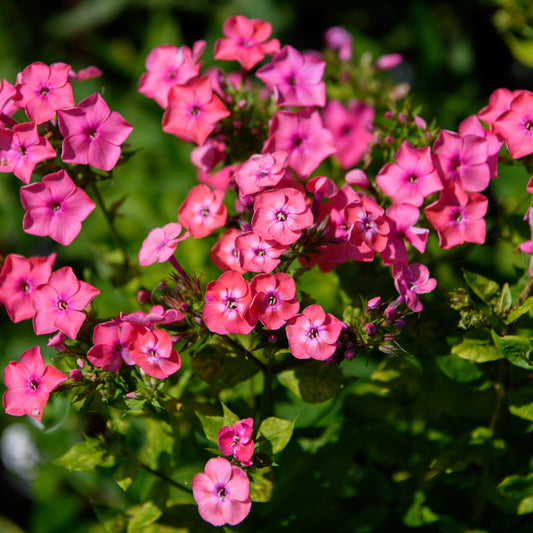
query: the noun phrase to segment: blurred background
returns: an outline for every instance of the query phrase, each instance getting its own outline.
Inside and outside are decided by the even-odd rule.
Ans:
[[[127,142],[140,151],[133,162],[118,171],[105,193],[108,204],[128,195],[121,209],[125,218],[118,223],[121,233],[138,236],[131,251],[134,255],[150,228],[175,220],[177,208],[196,179],[189,157],[190,147],[161,132],[161,108],[136,91],[146,56],[153,47],[164,43],[192,45],[198,38],[208,41],[203,64],[209,67],[214,43],[222,34],[222,24],[229,15],[239,14],[265,20],[273,25],[273,36],[299,49],[322,49],[324,31],[332,26],[342,26],[352,33],[355,58],[367,50],[375,57],[387,53],[401,53],[406,61],[392,73],[400,81],[408,81],[427,121],[435,117],[440,126],[455,131],[459,122],[485,105],[494,88],[533,89],[533,8],[528,0],[473,0],[369,2],[365,0],[69,0],[3,0],[0,9],[0,77],[14,84],[17,73],[34,61],[70,63],[75,71],[94,64],[103,70],[103,77],[76,84],[76,101],[94,92],[102,92],[111,109],[117,111],[135,127]],[[89,503],[77,494],[119,490],[115,486],[95,486],[93,478],[79,474],[65,479],[63,471],[45,463],[50,456],[58,456],[79,438],[79,430],[62,422],[67,418],[64,402],[50,402],[45,426],[0,414],[1,449],[0,482],[0,532],[30,531],[39,533],[100,531]],[[89,218],[74,245],[65,249],[48,240],[22,235],[21,224],[23,213],[19,200],[20,181],[10,175],[0,175],[0,241],[3,254],[45,255],[57,250],[59,254],[55,268],[78,261],[72,266],[82,271],[84,261],[92,261],[92,253],[113,256],[113,242],[107,242],[107,249],[94,251],[87,243],[108,239],[100,213]],[[1,368],[37,342],[30,323],[10,325],[6,312],[0,308]],[[133,305],[111,287],[102,288],[102,297],[98,298],[101,316],[111,316]],[[184,244],[184,266],[207,271],[211,268],[206,251]],[[166,268],[152,268],[153,285],[165,275]]]

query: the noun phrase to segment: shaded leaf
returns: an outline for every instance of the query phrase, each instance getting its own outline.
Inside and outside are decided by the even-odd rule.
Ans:
[[[465,359],[478,363],[482,363],[501,359],[503,356],[497,348],[493,344],[490,338],[482,333],[484,332],[472,332],[466,336],[458,343],[452,347],[451,352]]]
[[[162,515],[162,511],[151,501],[147,501],[147,502],[133,507],[127,510],[127,514],[131,517],[128,522],[127,533],[136,533],[140,531],[145,527],[155,522]]]
[[[515,321],[523,315],[529,312],[533,307],[533,297],[528,297],[522,305],[511,310],[505,321],[506,324],[509,324]]]
[[[508,396],[509,411],[514,415],[533,422],[533,392],[528,390],[523,389],[519,391],[510,393]]]
[[[508,335],[501,338],[493,329],[491,332],[494,343],[496,347],[502,355],[512,363],[520,368],[529,369],[531,368],[528,357],[531,351],[531,344],[530,340],[524,337],[513,335]]]
[[[468,285],[479,298],[488,305],[492,305],[495,301],[500,289],[499,285],[494,281],[487,278],[479,274],[463,270],[463,275]]]
[[[87,440],[76,444],[61,457],[51,461],[56,465],[61,466],[69,470],[89,472],[94,472],[98,468],[108,468],[114,466],[116,461],[116,457],[108,453],[108,450],[104,448],[103,443],[99,440],[86,437]]]
[[[266,502],[271,499],[273,487],[272,472],[270,468],[265,468],[260,470],[256,470],[253,474],[252,478],[250,481],[250,497],[253,502]]]
[[[137,476],[140,469],[140,465],[138,461],[133,458],[129,457],[125,457],[120,463],[118,467],[113,474],[113,478],[122,490],[125,491],[129,488]]]
[[[262,436],[270,443],[271,447],[270,453],[273,454],[279,453],[289,442],[292,436],[295,421],[290,422],[280,418],[270,417],[264,420],[263,420],[260,426],[258,434]]]
[[[217,443],[217,439],[218,433],[221,428],[224,424],[224,418],[221,416],[214,416],[204,415],[198,412],[196,412],[201,424],[207,439],[213,443]]]
[[[500,492],[505,496],[512,499],[519,500],[533,496],[533,473],[526,476],[515,475],[507,476],[497,487]]]

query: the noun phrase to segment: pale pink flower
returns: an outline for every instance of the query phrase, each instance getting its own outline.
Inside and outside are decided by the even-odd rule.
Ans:
[[[53,333],[59,330],[71,339],[75,338],[86,317],[82,310],[101,292],[86,282],[78,280],[71,267],[63,267],[52,273],[47,283],[39,286],[34,293],[34,302],[35,314],[33,318],[33,324],[34,330],[37,335]]]
[[[66,375],[50,365],[45,366],[39,345],[35,346],[22,354],[19,361],[11,361],[4,370],[3,379],[7,389],[3,396],[3,406],[6,413],[15,416],[21,416],[26,414],[40,421],[42,417],[42,412],[51,392],[68,379]]]
[[[249,513],[251,508],[249,481],[248,477],[242,469],[236,466],[232,466],[228,460],[222,457],[213,457],[207,463],[203,473],[196,474],[192,480],[193,497],[198,505],[198,511],[203,520],[215,526],[221,526],[225,524],[236,525],[243,521]]]
[[[99,93],[95,93],[80,102],[75,108],[58,110],[58,121],[60,132],[64,136],[61,160],[67,163],[87,164],[99,169],[107,171],[111,170],[119,160],[121,152],[120,146],[130,134],[134,127],[115,111],[111,112],[107,104]]]
[[[250,466],[252,463],[251,459],[254,452],[254,441],[252,440],[253,426],[253,418],[247,418],[234,423],[232,427],[224,426],[219,430],[217,437],[217,443],[219,448],[223,455],[228,456],[233,456],[245,466]]]
[[[327,47],[337,52],[338,56],[341,61],[350,61],[352,54],[352,36],[347,30],[341,27],[331,27],[324,33],[324,42]]]
[[[157,262],[161,263],[166,261],[173,255],[178,243],[190,237],[188,230],[179,236],[182,231],[182,226],[178,223],[170,223],[160,228],[155,228],[151,230],[147,237],[143,242],[141,249],[138,254],[139,262],[141,266],[146,266]]]
[[[63,245],[69,245],[79,233],[81,229],[81,223],[92,211],[95,207],[94,203],[82,189],[78,188],[63,169],[57,172],[44,177],[41,183],[35,183],[24,186],[20,189],[21,204],[26,211],[23,221],[23,228],[26,233],[41,236],[48,236]]]
[[[249,19],[240,15],[230,17],[224,22],[222,30],[225,37],[217,40],[215,44],[214,53],[214,58],[218,60],[237,60],[245,70],[250,70],[267,55],[272,55],[279,51],[279,41],[276,39],[266,40],[270,37],[272,28],[270,23],[257,19]]]
[[[437,284],[436,280],[430,277],[429,271],[427,267],[421,264],[415,263],[408,265],[394,265],[392,271],[395,285],[398,292],[404,299],[408,308],[415,312],[420,312],[423,307],[417,296],[419,294],[432,292],[435,288]]]

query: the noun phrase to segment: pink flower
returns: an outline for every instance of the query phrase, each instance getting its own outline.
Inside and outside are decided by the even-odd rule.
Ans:
[[[198,511],[203,520],[215,526],[221,526],[225,524],[235,525],[243,521],[249,513],[251,508],[251,502],[249,492],[249,481],[247,476],[241,468],[232,465],[226,458],[216,457],[209,460],[206,465],[203,473],[196,474],[192,480],[193,497],[198,505]]]
[[[23,221],[23,228],[26,233],[41,236],[49,236],[54,240],[65,246],[70,244],[79,233],[81,229],[81,223],[92,211],[95,207],[94,203],[82,189],[78,188],[63,169],[55,173],[45,176],[41,183],[35,183],[24,186],[20,189],[21,203],[26,212]]]
[[[452,185],[445,188],[439,200],[426,207],[424,211],[431,225],[439,232],[439,244],[442,249],[447,249],[465,242],[484,243],[485,239],[486,227],[484,218],[488,207],[488,201],[486,197],[478,193],[474,192],[468,194],[457,185]]]
[[[296,287],[294,279],[285,273],[279,272],[275,274],[263,274],[255,276],[252,280],[251,284],[251,288],[253,299],[250,309],[252,316],[259,319],[265,327],[271,330],[275,330],[281,328],[286,322],[297,314],[300,306],[296,293]]]
[[[272,187],[279,183],[284,176],[288,163],[288,153],[281,151],[272,153],[258,154],[252,155],[249,159],[240,165],[234,175],[235,182],[239,188],[239,193],[241,196],[254,194],[268,187]]]
[[[185,240],[190,236],[188,230],[179,237],[178,237],[182,230],[181,224],[177,223],[170,223],[160,228],[156,228],[150,231],[147,237],[144,241],[141,249],[138,254],[139,262],[141,266],[146,266],[157,262],[161,263],[167,261],[173,254],[177,246],[178,242]]]
[[[495,121],[506,111],[509,110],[512,100],[522,92],[521,90],[511,91],[505,88],[499,88],[492,92],[489,98],[489,104],[479,111],[478,118],[484,122],[490,125],[493,130]]]
[[[122,327],[125,323],[130,323],[134,325],[139,325],[147,328],[153,330],[156,324],[164,325],[165,324],[171,324],[181,320],[185,317],[182,312],[175,309],[166,309],[161,305],[154,305],[148,313],[139,310],[129,314],[120,313],[118,320]]]
[[[63,267],[52,273],[47,283],[38,287],[34,294],[34,302],[35,314],[33,318],[33,327],[37,335],[52,333],[59,330],[71,339],[75,338],[86,317],[82,311],[101,291],[85,282],[77,279],[71,267]]]
[[[178,220],[190,233],[193,238],[201,238],[208,235],[218,228],[223,226],[226,222],[227,214],[227,210],[223,202],[224,196],[224,192],[217,190],[213,191],[206,185],[200,184],[192,188],[178,210]]]
[[[217,443],[219,448],[223,455],[228,456],[233,456],[245,466],[250,466],[252,457],[254,452],[254,442],[251,437],[253,432],[253,418],[247,418],[234,423],[232,427],[224,426],[219,430],[217,437]]]
[[[0,129],[0,172],[11,172],[26,184],[30,182],[32,173],[37,163],[49,159],[56,157],[56,152],[45,138],[39,136],[36,124],[33,122],[14,124],[12,130]]]
[[[410,265],[394,265],[392,271],[395,285],[400,295],[405,299],[407,307],[415,312],[420,312],[423,307],[416,294],[428,293],[434,290],[437,284],[436,280],[430,277],[429,271],[427,267],[418,263],[414,263]]]
[[[277,267],[280,262],[279,257],[287,250],[287,246],[281,245],[277,241],[265,239],[254,232],[250,231],[237,236],[235,240],[235,246],[239,257],[240,265],[244,271],[253,272],[262,272],[267,273],[271,272]]]
[[[163,116],[162,123],[163,131],[170,133],[184,141],[203,145],[207,138],[213,131],[217,122],[231,114],[217,95],[214,94],[208,77],[203,76],[194,78],[185,84],[172,86],[169,95],[169,105]]]
[[[271,33],[271,24],[259,19],[249,19],[240,15],[236,15],[228,18],[224,23],[222,31],[226,38],[221,38],[216,41],[214,51],[214,58],[218,60],[237,60],[245,70],[250,70],[267,55],[274,55],[279,49],[279,41],[276,39],[267,40]]]
[[[89,79],[93,79],[102,76],[103,73],[101,69],[96,66],[92,65],[91,66],[81,69],[77,72],[70,70],[69,73],[69,81],[85,81]]]
[[[524,242],[519,245],[519,249],[524,253],[529,254],[533,254],[533,238],[532,239]],[[523,220],[527,220],[529,224],[531,233],[533,237],[533,207],[529,207]],[[529,271],[529,276],[532,277],[533,275],[533,255],[530,260]]]
[[[316,303],[307,307],[299,314],[291,318],[287,323],[286,330],[290,350],[293,356],[299,359],[307,359],[326,360],[336,352],[337,342],[342,329],[342,322],[329,313],[325,313],[322,307]]]
[[[223,335],[230,333],[248,334],[255,326],[258,321],[249,316],[248,309],[252,298],[249,283],[236,271],[226,271],[217,280],[211,281],[207,284],[205,296],[206,303],[202,311],[202,317],[205,324],[210,331]]]
[[[274,92],[278,106],[316,106],[323,107],[326,102],[326,93],[325,84],[322,79],[326,63],[323,59],[311,54],[301,54],[290,45],[286,45],[273,57],[272,62],[258,69],[256,76],[264,82],[269,90]]]
[[[435,169],[429,147],[421,148],[415,148],[407,141],[403,141],[395,155],[395,163],[386,163],[376,176],[376,183],[385,194],[392,197],[394,204],[409,203],[417,207],[422,205],[426,197],[435,192],[443,189],[443,185]]]
[[[50,365],[45,366],[39,346],[35,346],[22,354],[19,361],[11,361],[4,370],[3,379],[8,390],[3,394],[3,406],[6,413],[15,416],[20,416],[27,414],[40,421],[42,417],[42,412],[51,392],[68,379],[66,375]]]
[[[197,62],[205,47],[205,41],[197,41],[191,50],[188,46],[177,47],[173,45],[166,44],[153,48],[148,55],[145,64],[147,71],[141,75],[138,88],[139,92],[150,98],[154,99],[162,108],[168,108],[168,94],[174,84],[184,84],[199,74],[201,63]]]
[[[263,153],[270,153],[283,150],[289,154],[289,165],[301,178],[305,179],[317,168],[321,161],[336,151],[335,143],[331,132],[323,126],[319,112],[312,108],[304,108],[295,113],[284,111],[279,111],[275,113],[272,119],[269,132],[269,137],[263,148]]]
[[[403,56],[398,53],[393,53],[391,54],[386,54],[379,57],[378,58],[375,63],[375,68],[378,70],[386,70],[391,69],[397,66],[403,62]]]
[[[210,257],[212,262],[223,271],[234,270],[242,274],[246,271],[240,264],[239,251],[236,246],[235,241],[238,236],[242,235],[241,231],[235,228],[230,228],[225,231],[211,250]]]
[[[64,138],[61,159],[67,163],[88,164],[96,168],[108,171],[114,167],[119,159],[121,152],[120,146],[130,134],[133,128],[119,113],[110,111],[109,107],[100,94],[96,93],[81,101],[76,107],[59,111],[58,116],[59,129]]]
[[[72,88],[69,82],[69,73],[72,66],[62,63],[54,63],[49,66],[41,62],[35,62],[26,67],[20,75],[16,86],[18,105],[24,108],[29,119],[39,125],[55,117],[57,111],[74,106],[74,100]]]
[[[350,61],[352,54],[352,36],[348,31],[341,27],[331,27],[324,33],[324,41],[327,47],[337,52],[338,56],[341,61]]]
[[[385,249],[390,228],[388,221],[384,215],[384,210],[370,197],[361,195],[360,199],[355,201],[347,206],[345,210],[346,221],[349,227],[349,243],[359,248],[363,252],[370,250],[377,252],[381,252]]]
[[[55,254],[45,257],[32,257],[28,259],[22,256],[14,254],[8,254],[2,267],[0,274],[0,302],[4,304],[7,312],[11,320],[15,323],[25,319],[32,318],[35,313],[33,305],[33,297],[35,290],[39,285],[47,283],[50,276],[54,260],[55,260]]]

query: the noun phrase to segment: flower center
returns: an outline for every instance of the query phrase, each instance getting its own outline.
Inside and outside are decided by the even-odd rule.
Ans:
[[[153,358],[158,358],[159,356],[158,352],[155,349],[151,348],[150,348],[148,352],[148,355]]]
[[[262,257],[266,255],[266,253],[264,249],[257,249],[255,252],[256,255]]]
[[[60,210],[61,206],[61,204],[59,202],[55,201],[50,205],[51,210],[56,211]]]
[[[271,171],[265,170],[261,170],[256,173],[256,179],[262,179],[268,176],[269,176],[270,172]]]
[[[454,218],[454,221],[458,223],[461,222],[463,218],[461,212],[456,212],[453,218]]]
[[[457,171],[461,166],[461,162],[458,157],[457,157],[453,159],[451,165],[451,170],[453,171]]]
[[[524,123],[524,125],[523,125],[526,130],[531,131],[533,130],[533,120],[531,119],[527,119]]]
[[[27,153],[27,148],[25,146],[21,145],[19,145],[18,148],[18,152],[20,156],[25,156]]]
[[[287,220],[287,216],[285,212],[281,211],[279,211],[276,215],[277,220],[280,222],[284,222]]]
[[[308,332],[308,337],[312,339],[317,338],[319,334],[318,331],[319,330],[315,327],[312,327]]]
[[[209,208],[207,207],[203,207],[200,212],[200,214],[202,217],[206,217],[209,216],[210,212]]]
[[[200,114],[201,110],[200,106],[196,104],[191,106],[190,105],[189,111],[192,116],[197,116]]]
[[[223,501],[227,495],[226,487],[222,486],[217,489],[217,496],[221,502],[222,501]]]
[[[353,128],[349,125],[345,125],[341,130],[341,136],[347,136],[351,133],[352,129]]]
[[[270,306],[274,306],[276,305],[278,300],[276,296],[272,294],[270,294],[268,298],[268,305]]]
[[[293,146],[296,148],[300,147],[303,143],[303,139],[299,136],[294,136],[292,142]]]
[[[42,86],[39,91],[39,94],[44,97],[48,95],[50,91],[49,87],[45,86]]]
[[[29,292],[30,288],[30,286],[28,282],[24,281],[22,281],[19,286],[19,290],[23,292]]]
[[[37,391],[39,388],[39,382],[37,379],[33,379],[29,381],[29,386],[33,391]]]
[[[68,303],[65,301],[61,299],[60,299],[57,304],[58,309],[61,310],[67,310],[68,308]]]
[[[410,183],[414,184],[418,182],[419,178],[418,176],[414,175],[410,175],[408,178],[409,183]]]
[[[232,309],[232,310],[237,308],[237,303],[235,299],[233,298],[228,298],[226,301],[226,306],[228,309]]]
[[[92,140],[96,138],[97,134],[97,132],[96,128],[92,127],[89,127],[86,131],[86,135]]]

